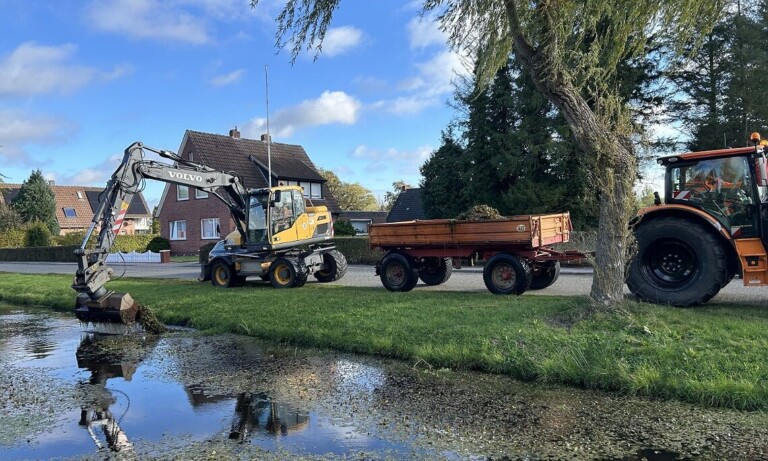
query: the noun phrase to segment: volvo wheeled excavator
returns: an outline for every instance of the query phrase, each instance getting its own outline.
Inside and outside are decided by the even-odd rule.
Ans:
[[[146,178],[195,188],[213,195],[227,204],[237,229],[236,235],[219,243],[220,247],[202,267],[201,280],[211,280],[214,286],[227,287],[240,285],[249,276],[259,276],[277,288],[302,287],[311,273],[321,282],[332,282],[344,276],[347,266],[346,258],[334,247],[332,217],[326,206],[307,206],[302,189],[295,185],[246,190],[237,174],[218,171],[202,164],[185,159],[170,151],[154,149],[136,141],[125,149],[123,160],[111,177],[102,193],[91,224],[79,248],[75,250],[78,266],[72,286],[77,293],[75,315],[82,322],[132,324],[136,319],[138,305],[128,293],[116,293],[105,288],[114,272],[106,263],[106,259],[120,229],[132,197],[143,188]],[[170,164],[145,159],[145,149],[175,162]],[[95,245],[87,244],[94,232],[99,232]]]

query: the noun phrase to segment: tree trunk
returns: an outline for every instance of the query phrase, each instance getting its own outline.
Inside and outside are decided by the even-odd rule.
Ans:
[[[534,49],[521,34],[517,16],[515,0],[505,0],[510,27],[516,51],[515,56],[529,72],[539,91],[560,110],[566,119],[578,143],[585,153],[595,160],[597,184],[600,190],[600,209],[595,261],[595,273],[590,295],[594,302],[604,307],[611,307],[622,301],[625,278],[625,264],[630,234],[628,224],[632,210],[631,200],[637,165],[629,139],[614,131],[595,114],[579,91],[557,65],[554,54],[558,52],[556,43]]]

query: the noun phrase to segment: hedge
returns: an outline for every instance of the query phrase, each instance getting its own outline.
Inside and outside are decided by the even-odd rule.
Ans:
[[[24,248],[26,229],[12,229],[0,234],[0,261],[36,261],[69,262],[75,261],[74,250],[79,247],[84,234],[77,236],[54,236],[54,243],[67,243],[62,245],[44,247]],[[118,235],[111,250],[113,252],[121,251],[127,253],[134,251],[142,253],[149,249],[158,252],[155,248],[167,250],[170,246],[168,240],[153,234],[143,235]]]
[[[73,246],[33,247],[27,248],[0,248],[0,261],[31,261],[35,262],[39,261],[54,262],[77,262],[73,251],[80,246],[75,245]]]
[[[383,254],[381,250],[370,248],[368,238],[364,236],[346,237],[337,236],[334,240],[336,244],[337,250],[341,252],[346,258],[348,263],[353,264],[374,264],[382,258]]]

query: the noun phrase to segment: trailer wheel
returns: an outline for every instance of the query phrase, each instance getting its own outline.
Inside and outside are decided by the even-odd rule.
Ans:
[[[425,284],[433,286],[443,284],[451,277],[453,269],[451,258],[426,258],[424,261],[424,265],[418,272],[419,277]]]
[[[483,279],[488,290],[495,294],[514,294],[519,295],[525,292],[531,281],[531,271],[527,262],[515,255],[503,253],[499,253],[490,258],[486,263],[483,272]]]
[[[685,307],[701,304],[715,296],[726,282],[729,275],[727,258],[724,250],[717,238],[707,229],[701,225],[688,219],[676,218],[664,218],[641,224],[635,230],[638,247],[637,252],[629,267],[627,282],[630,291],[641,299],[650,302]]]
[[[546,288],[555,283],[559,276],[560,272],[560,261],[548,261],[540,264],[533,262],[532,277],[529,288],[531,290],[538,290]]]
[[[331,250],[331,251],[323,255],[324,264],[327,268],[326,270],[316,271],[313,276],[320,282],[325,283],[332,282],[340,279],[345,275],[347,268],[347,263],[346,259],[342,253],[336,250]]]
[[[273,261],[269,270],[269,280],[273,287],[281,289],[286,288],[299,287],[303,286],[308,275],[306,269],[302,270],[299,266],[296,261],[288,258],[281,257]]]
[[[239,280],[232,265],[223,260],[219,260],[214,262],[211,269],[211,282],[214,287],[232,287],[237,286]]]
[[[419,275],[417,270],[413,266],[407,257],[398,253],[390,253],[383,258],[380,264],[380,278],[382,283],[387,290],[395,292],[404,292],[412,290],[418,282]]]

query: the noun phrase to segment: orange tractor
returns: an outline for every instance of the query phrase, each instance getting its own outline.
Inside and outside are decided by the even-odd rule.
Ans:
[[[768,262],[766,252],[768,237],[768,173],[766,157],[768,153],[768,142],[760,140],[759,133],[753,133],[751,139],[753,146],[748,147],[685,153],[658,158],[658,163],[666,167],[664,205],[657,193],[655,206],[642,209],[633,223],[637,244],[637,251],[629,267],[626,281],[630,291],[645,301],[685,307],[704,303],[714,296],[738,274],[746,287],[768,285]]]

